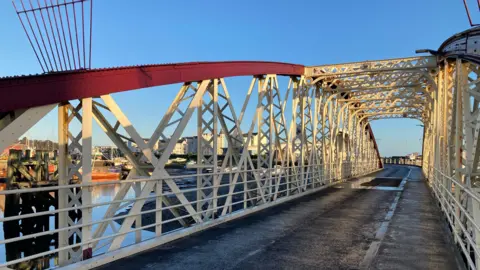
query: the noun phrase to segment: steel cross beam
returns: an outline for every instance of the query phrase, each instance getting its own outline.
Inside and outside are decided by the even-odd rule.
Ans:
[[[59,137],[61,143],[59,181],[60,253],[62,265],[88,259],[89,254],[106,251],[105,255],[118,253],[128,244],[139,244],[147,239],[140,231],[151,228],[156,245],[247,213],[253,212],[314,191],[341,180],[371,172],[381,167],[379,151],[369,123],[382,118],[405,117],[417,118],[427,123],[437,116],[430,113],[435,107],[438,80],[432,83],[433,68],[430,57],[406,60],[370,61],[363,65],[357,64],[329,68],[327,73],[312,77],[289,64],[270,64],[265,67],[250,63],[197,64],[154,66],[146,66],[140,75],[133,76],[135,68],[97,71],[98,81],[107,82],[121,72],[125,72],[127,86],[107,83],[106,88],[84,92],[92,96],[80,96],[80,101],[59,101]],[[111,182],[118,187],[111,202],[101,204],[107,208],[101,220],[92,220],[88,213],[100,203],[94,202],[93,191],[100,184],[91,181],[91,164],[92,118],[97,123],[113,144],[121,150],[133,168],[125,180]],[[150,136],[142,136],[140,126],[131,121],[113,94],[128,87],[147,87],[174,82],[182,82],[175,97]],[[191,176],[196,185],[185,187],[184,176],[170,175],[167,165],[180,141],[186,137],[190,125],[196,126],[196,143],[193,149],[196,160],[196,173]],[[40,118],[49,108],[20,109],[2,116],[2,131],[15,131],[13,138],[32,125],[35,120],[15,122],[23,116]],[[247,75],[246,67],[252,67],[251,80],[245,87],[233,91],[246,90],[241,111],[236,111],[227,88],[229,81],[225,77]],[[72,74],[72,78],[84,78],[91,87],[93,71]],[[277,76],[288,76],[289,81],[284,96]],[[471,110],[471,117],[463,121],[475,125],[476,110]],[[69,218],[69,211],[81,212],[82,219]],[[473,155],[465,164],[477,164],[478,156]],[[465,81],[476,86],[477,79],[473,75]],[[167,223],[177,223],[179,230],[170,230]],[[38,77],[42,85],[56,85]],[[133,151],[129,143],[134,143],[140,152]],[[471,96],[479,95],[472,85]],[[428,130],[426,139],[431,138],[433,131]],[[245,112],[253,107],[254,116]],[[132,242],[127,242],[128,234],[133,235]],[[48,79],[65,78],[59,75],[52,76]],[[27,124],[23,129],[17,129],[19,124]],[[220,149],[223,144],[227,146],[224,152]],[[79,122],[81,126],[70,124],[75,121]],[[62,99],[70,99],[68,95],[62,95]],[[151,215],[151,219],[142,219],[146,215]],[[153,148],[160,141],[159,149]],[[468,70],[477,71],[471,65]],[[275,72],[266,72],[276,67]],[[153,203],[155,208],[147,209]]]
[[[322,76],[329,76],[341,74],[359,74],[373,72],[396,71],[402,70],[429,69],[438,67],[436,58],[432,56],[426,57],[414,57],[383,60],[371,61],[366,61],[351,63],[327,65],[305,67],[305,74],[307,77]]]
[[[3,150],[54,108],[58,106],[59,144],[59,159],[57,184],[59,207],[56,211],[59,227],[49,233],[58,234],[58,248],[0,265],[7,266],[38,256],[58,253],[60,266],[90,262],[91,253],[107,252],[96,259],[117,256],[127,244],[127,235],[132,234],[139,251],[146,240],[141,230],[152,228],[155,236],[148,245],[154,246],[317,190],[341,180],[371,172],[381,167],[381,160],[370,123],[381,119],[396,118],[410,118],[422,121],[424,128],[422,168],[451,226],[455,240],[471,269],[480,269],[480,119],[480,58],[479,27],[453,37],[440,47],[438,56],[416,57],[306,67],[282,63],[241,61],[229,62],[169,64],[69,72],[0,79],[0,146]],[[179,90],[151,136],[141,136],[141,127],[131,122],[112,94],[123,91],[181,82]],[[118,187],[111,202],[95,202],[93,190],[106,183],[92,182],[92,118],[113,143],[121,150],[133,168],[125,180],[109,183]],[[189,125],[196,126],[196,174],[191,175],[196,182],[194,186],[184,187],[184,176],[171,175],[166,168],[178,141],[187,135]],[[233,91],[246,90],[241,111],[236,111],[227,89],[228,77],[252,76],[250,83]],[[100,205],[107,208],[101,220],[92,220],[91,210]],[[16,242],[41,235],[31,234],[1,241]],[[12,220],[45,214],[37,212],[3,219]],[[288,76],[289,84],[281,87],[278,76]],[[166,224],[175,222],[181,230],[169,230]],[[127,145],[131,142],[141,151],[137,153]],[[147,202],[156,204],[153,209],[145,210]],[[159,140],[163,141],[158,150],[153,149]],[[34,190],[18,190],[19,193],[38,192]],[[150,214],[152,223],[141,218]],[[253,116],[246,113],[251,107],[255,111]],[[225,152],[220,151],[222,143],[227,145]],[[0,194],[13,194],[11,189]],[[126,209],[124,217],[117,214]]]
[[[383,74],[377,73],[352,77],[338,78],[331,79],[319,77],[312,81],[316,83],[321,83],[324,88],[336,91],[342,91],[342,89],[347,89],[368,88],[372,89],[384,87],[386,86],[399,88],[399,86],[406,87],[411,87],[419,84],[423,85],[429,82],[428,81],[425,76],[429,76],[429,73],[418,71],[406,72],[402,73],[396,72],[391,72]]]

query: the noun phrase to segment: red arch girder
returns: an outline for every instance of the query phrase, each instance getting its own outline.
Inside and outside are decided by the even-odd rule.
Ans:
[[[372,129],[370,124],[367,124],[367,128],[371,138],[372,139],[374,144],[374,148],[376,152],[377,156],[379,160],[379,168],[383,168],[383,165],[381,161],[381,155],[380,155],[378,146]]]
[[[199,81],[207,79],[268,74],[287,75],[304,75],[304,65],[273,62],[243,61],[230,61],[228,62],[200,62],[173,64],[151,65],[111,68],[28,76],[0,78],[0,112],[4,112],[50,104],[66,101],[144,88],[178,83]]]

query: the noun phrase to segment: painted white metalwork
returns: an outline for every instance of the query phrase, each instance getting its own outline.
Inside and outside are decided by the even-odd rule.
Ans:
[[[431,92],[431,102],[424,110],[428,116],[424,121],[425,129],[423,152],[424,152],[423,167],[424,173],[428,177],[445,214],[452,228],[455,240],[465,255],[468,265],[472,269],[480,269],[480,254],[479,250],[480,240],[480,205],[478,199],[478,195],[480,148],[479,140],[480,120],[480,109],[479,66],[475,63],[456,58],[450,59],[446,58],[439,63],[439,71],[436,77],[438,91]]]
[[[392,59],[372,61],[366,61],[351,63],[338,64],[307,67],[305,71],[305,76],[309,77],[313,77],[321,75],[325,75],[329,76],[336,75],[347,75],[363,73],[388,72],[389,71],[408,71],[414,69],[421,69],[436,68],[437,66],[436,58],[432,56],[433,57],[416,57]]]
[[[27,132],[29,128],[39,121],[47,114],[57,106],[56,104],[51,104],[53,105],[49,105],[11,112],[7,114],[0,116],[0,149],[2,150],[6,148],[10,145],[14,143],[18,138]]]
[[[61,187],[67,187],[72,184],[81,183],[87,184],[91,183],[92,137],[92,98],[84,98],[75,105],[69,102],[59,105],[58,114],[59,149],[58,162],[58,185]],[[89,245],[83,245],[79,247],[71,247],[72,244],[86,243],[91,237],[92,226],[84,225],[91,221],[91,207],[82,208],[82,205],[91,205],[91,191],[84,188],[77,187],[75,188],[62,188],[58,190],[58,209],[72,208],[70,211],[63,211],[58,214],[58,223],[60,228],[67,228],[68,230],[61,231],[58,235],[59,248],[65,248],[59,252],[59,265],[66,265],[83,259],[84,250],[90,250]],[[70,124],[75,120],[81,123],[81,127],[76,136]],[[75,226],[80,224],[84,226]]]
[[[440,171],[452,177],[458,176],[471,182],[478,181],[477,129],[478,110],[476,100],[469,106],[462,105],[478,98],[477,84],[477,67],[473,64],[446,60],[438,65],[434,57],[407,58],[313,67],[306,68],[304,76],[290,76],[288,85],[281,88],[277,74],[259,74],[252,77],[240,112],[235,112],[225,78],[213,78],[198,82],[185,82],[150,137],[141,136],[137,129],[111,95],[88,98],[59,105],[59,186],[33,189],[0,191],[0,195],[5,194],[58,190],[59,209],[27,215],[33,217],[55,213],[59,215],[59,227],[48,233],[59,232],[59,248],[8,262],[0,266],[11,265],[48,254],[58,254],[60,266],[75,262],[72,266],[96,266],[109,260],[110,255],[125,256],[126,246],[151,247],[276,204],[302,196],[344,180],[378,170],[381,166],[378,150],[369,122],[381,119],[404,117],[417,119],[425,123],[424,162],[426,176],[431,176],[435,168],[448,168]],[[133,167],[126,180],[91,183],[92,117],[115,146],[120,149]],[[187,175],[169,175],[167,165],[177,141],[181,139],[188,125],[197,126],[196,173]],[[114,187],[115,193],[111,201],[98,203],[92,196],[95,189],[108,185]],[[1,240],[2,244],[33,238],[42,233]],[[102,219],[93,220],[91,212],[101,207],[105,208]],[[0,222],[25,218],[25,216],[0,218]],[[71,122],[75,120],[82,124],[78,134]],[[455,195],[460,202],[465,197],[458,188]],[[462,133],[463,140],[459,140],[454,149],[450,145]],[[137,153],[128,147],[130,141],[141,151]],[[82,214],[74,221],[69,215],[74,212]],[[246,113],[248,106],[255,107],[252,115]],[[187,184],[187,179],[193,177],[195,184]],[[159,150],[154,151],[154,145],[160,140]],[[226,145],[226,152],[220,152],[221,145]],[[464,89],[464,95],[454,89]]]

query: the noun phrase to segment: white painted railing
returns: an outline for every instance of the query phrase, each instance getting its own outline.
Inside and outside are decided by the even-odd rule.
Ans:
[[[478,261],[480,257],[480,196],[479,191],[468,187],[456,179],[445,174],[436,168],[432,168],[429,180],[435,196],[439,203],[452,232],[456,244],[459,248],[470,269],[477,269],[480,265]]]
[[[32,254],[24,254],[19,258],[3,261],[0,266],[16,268],[23,264],[40,264],[47,268],[53,268],[58,266],[57,256],[60,251],[72,250],[81,256],[76,258],[69,254],[72,263],[69,267],[80,267],[91,268],[108,262],[185,236],[246,215],[314,192],[352,177],[365,175],[378,170],[378,164],[374,160],[365,162],[343,163],[339,166],[331,166],[327,164],[273,168],[272,170],[260,169],[246,171],[216,172],[201,174],[186,174],[161,178],[151,178],[97,182],[83,184],[0,191],[0,195],[21,198],[28,194],[35,196],[41,193],[54,195],[61,191],[70,192],[75,191],[79,197],[83,191],[91,193],[93,199],[91,204],[71,205],[67,208],[38,212],[33,211],[0,218],[2,224],[21,224],[47,216],[52,228],[55,216],[67,212],[77,211],[94,213],[91,222],[77,222],[77,225],[52,229],[47,231],[0,239],[0,247],[7,249],[15,245],[24,245],[40,238],[68,231],[71,238],[67,245],[48,246],[45,250]],[[199,187],[196,182],[199,176],[213,176],[214,185],[206,187]],[[210,191],[212,195],[201,200],[196,200],[198,192]],[[115,211],[110,217],[106,214],[113,204]],[[74,234],[82,234],[82,241],[76,242]],[[171,189],[167,181],[173,181],[178,189]],[[161,203],[163,198],[169,198],[172,204]],[[232,178],[237,173],[240,180],[235,183]],[[147,185],[153,186],[150,193]],[[128,186],[126,191],[122,188]],[[121,226],[128,223],[132,225]]]

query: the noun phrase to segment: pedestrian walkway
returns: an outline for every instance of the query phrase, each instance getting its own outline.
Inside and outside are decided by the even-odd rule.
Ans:
[[[184,239],[167,244],[146,252],[116,261],[102,267],[106,269],[301,269],[457,269],[458,261],[453,250],[449,234],[445,231],[440,211],[436,206],[418,167],[390,166],[384,170],[375,174],[326,189],[316,193],[211,229]]]
[[[431,194],[428,185],[424,180],[420,170],[414,170],[410,178],[407,182],[388,230],[384,239],[380,246],[378,253],[372,265],[371,269],[456,269],[459,265],[463,266],[460,256],[452,256],[457,253],[452,243],[453,238],[447,228],[442,215]]]

